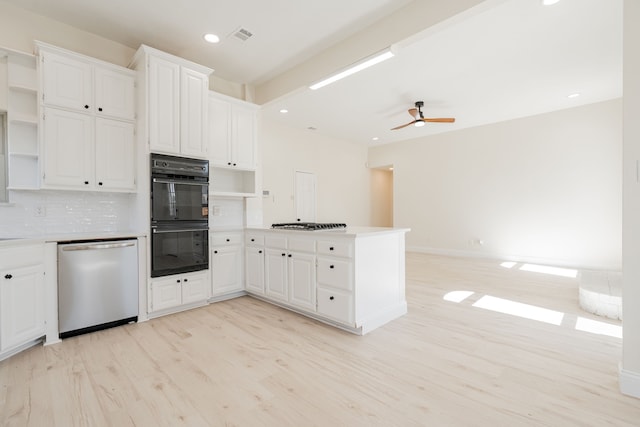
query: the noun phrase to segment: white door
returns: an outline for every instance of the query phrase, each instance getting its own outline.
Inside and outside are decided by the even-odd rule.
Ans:
[[[150,147],[152,151],[174,154],[180,154],[180,119],[179,115],[180,105],[180,65],[154,57],[149,57],[149,80],[148,84],[149,96],[149,129]]]
[[[296,212],[296,220],[303,222],[316,222],[316,175],[308,172],[296,171],[295,174],[295,190]]]
[[[17,346],[44,335],[45,324],[44,315],[44,276],[41,265],[18,269],[4,274],[0,282],[0,350],[4,351],[9,348]]]
[[[43,181],[44,185],[79,187],[89,188],[94,186],[93,177],[93,118],[86,114],[78,113],[50,108],[45,108],[44,117],[44,156],[44,169],[45,175]]]
[[[256,168],[255,149],[255,132],[256,114],[254,110],[237,106],[232,106],[233,128],[232,157],[236,166],[240,168],[252,170]]]
[[[285,250],[277,249],[266,249],[265,256],[265,292],[267,296],[285,301],[287,301],[288,290],[287,287],[287,255]]]
[[[134,103],[134,76],[111,70],[95,67],[95,92],[96,114],[132,120],[135,118]]]
[[[209,120],[208,118],[209,126],[209,159],[212,165],[221,166],[231,166],[231,108],[230,103],[216,98],[210,94],[209,97]]]
[[[238,246],[224,247],[214,248],[211,255],[212,271],[212,287],[214,296],[222,295],[228,293],[242,290],[241,271],[242,273],[242,249]]]
[[[292,253],[288,261],[289,302],[306,310],[315,311],[316,307],[315,283],[316,271],[315,255],[298,253]]]
[[[48,105],[56,105],[82,111],[94,111],[92,91],[92,66],[88,63],[46,52],[42,54],[43,74],[43,85],[44,103]]]
[[[95,164],[96,183],[98,189],[135,189],[135,169],[134,162],[135,158],[134,127],[133,123],[97,118],[96,122],[95,151],[96,149]]]
[[[245,252],[246,268],[246,272],[245,274],[246,280],[245,284],[247,291],[259,294],[264,294],[264,248],[248,247]]]
[[[185,68],[181,68],[180,123],[180,150],[182,154],[200,157],[206,157],[208,150],[208,141],[206,137],[208,130],[208,77],[201,73],[191,70]]]

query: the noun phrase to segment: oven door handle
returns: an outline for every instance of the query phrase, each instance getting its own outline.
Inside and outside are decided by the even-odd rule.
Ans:
[[[190,181],[172,180],[153,178],[153,183],[170,184],[192,185],[195,186],[207,186],[209,182],[194,182]]]
[[[165,229],[159,230],[155,227],[152,226],[152,233],[156,234],[171,233],[181,232],[200,231],[208,231],[208,228],[198,228],[178,229]]]

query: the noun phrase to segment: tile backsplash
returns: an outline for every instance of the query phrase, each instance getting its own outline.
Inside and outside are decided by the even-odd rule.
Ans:
[[[10,191],[10,204],[0,206],[0,237],[38,237],[46,235],[86,232],[109,232],[132,231],[135,194],[86,192],[74,191]]]

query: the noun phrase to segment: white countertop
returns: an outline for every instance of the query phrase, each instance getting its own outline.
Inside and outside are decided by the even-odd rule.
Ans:
[[[128,231],[130,232],[121,231],[123,232],[93,232],[71,233],[64,233],[47,235],[39,237],[32,236],[23,238],[18,238],[14,237],[10,238],[0,238],[0,247],[16,245],[36,244],[50,242],[62,242],[79,241],[117,239],[142,237],[147,235],[147,233],[134,232]]]

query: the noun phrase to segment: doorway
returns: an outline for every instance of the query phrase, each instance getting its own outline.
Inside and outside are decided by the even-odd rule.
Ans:
[[[394,220],[393,217],[393,166],[383,166],[370,169],[370,175],[371,207],[371,225],[379,227],[393,227]]]
[[[316,222],[316,193],[317,179],[314,173],[299,171],[295,171],[295,195],[296,217],[296,221],[303,222]]]

